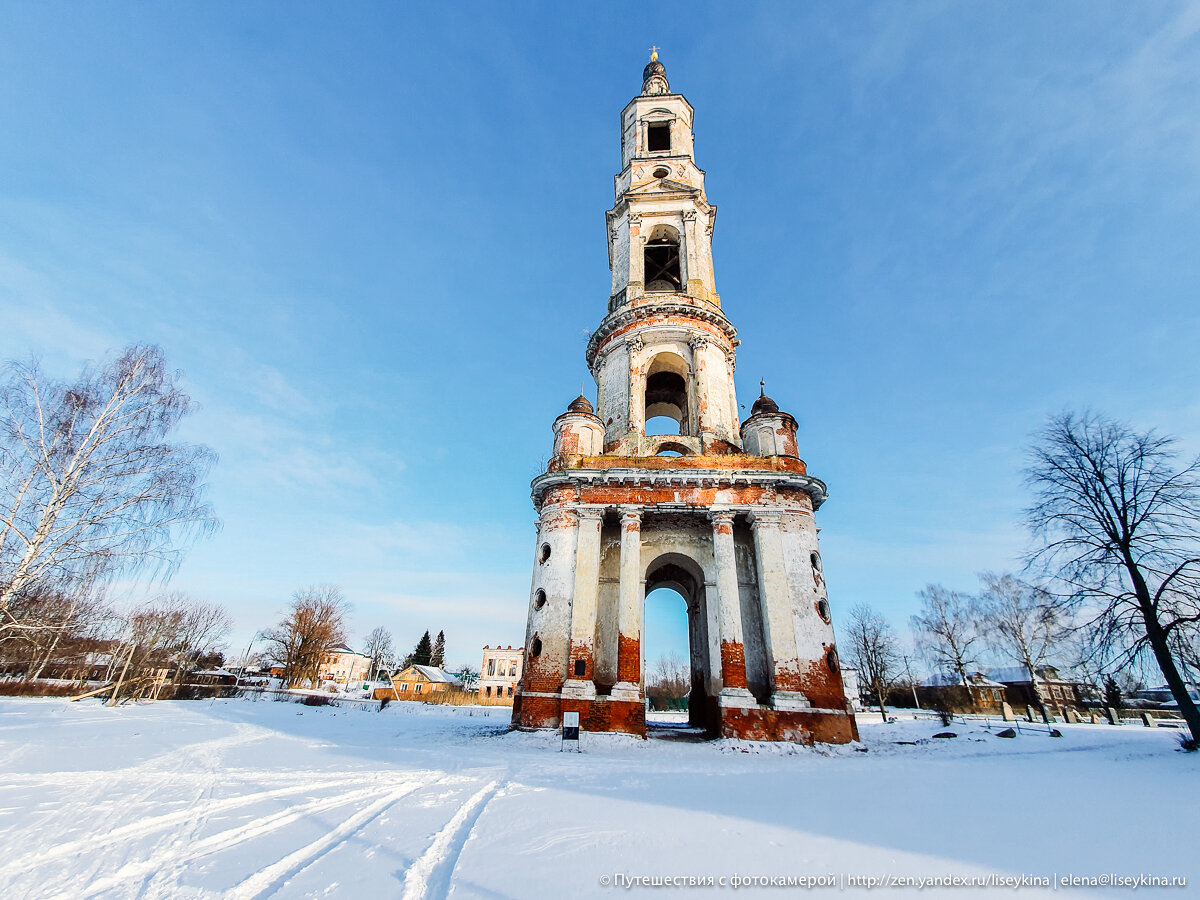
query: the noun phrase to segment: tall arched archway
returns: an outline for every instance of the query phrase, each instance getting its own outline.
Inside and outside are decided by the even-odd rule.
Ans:
[[[699,565],[688,556],[677,553],[666,553],[655,558],[646,568],[645,589],[646,595],[660,588],[668,588],[684,599],[687,609],[690,687],[688,707],[688,722],[690,726],[703,728],[714,735],[718,727],[716,699],[708,690],[710,657],[709,647],[708,602],[704,573]],[[642,672],[646,673],[646,660],[642,659]]]

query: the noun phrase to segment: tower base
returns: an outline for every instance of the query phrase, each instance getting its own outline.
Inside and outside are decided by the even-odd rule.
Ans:
[[[709,728],[714,737],[760,741],[789,742],[805,745],[819,743],[842,744],[858,740],[856,721],[851,711],[836,709],[784,709],[765,706],[739,698],[740,705],[713,704],[711,708],[716,719]],[[512,725],[523,730],[558,729],[564,712],[579,712],[581,731],[595,733],[622,733],[644,738],[647,732],[645,702],[616,699],[603,695],[590,700],[547,693],[518,694],[514,699]]]

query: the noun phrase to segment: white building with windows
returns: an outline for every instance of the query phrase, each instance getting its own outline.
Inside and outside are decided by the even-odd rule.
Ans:
[[[479,689],[479,700],[484,703],[499,703],[511,706],[516,687],[522,675],[524,654],[522,648],[484,646],[483,651],[483,658],[480,671]]]

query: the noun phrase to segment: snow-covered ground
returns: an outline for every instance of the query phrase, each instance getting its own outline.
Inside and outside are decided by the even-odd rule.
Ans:
[[[629,893],[700,895],[756,892],[731,886],[733,877],[835,876],[835,891],[849,876],[1142,875],[1200,877],[1200,755],[1176,752],[1177,734],[1163,729],[1082,725],[1061,727],[1063,738],[1031,731],[1011,740],[996,738],[980,724],[952,726],[956,739],[925,740],[942,727],[931,720],[879,724],[877,715],[861,714],[862,746],[814,749],[786,746],[584,735],[581,753],[560,753],[557,735],[506,733],[509,709],[393,704],[382,712],[309,707],[274,701],[158,702],[111,709],[89,701],[2,699],[0,708],[0,897],[441,897],[469,898],[618,896],[635,877],[676,880],[677,888],[633,888]],[[712,876],[713,887],[688,888],[687,880]],[[788,897],[800,890],[769,887],[761,892]],[[957,897],[963,888],[939,888],[934,894]],[[889,897],[930,892],[891,888]]]

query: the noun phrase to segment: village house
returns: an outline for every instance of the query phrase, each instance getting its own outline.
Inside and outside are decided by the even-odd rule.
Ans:
[[[956,714],[975,713],[1002,714],[1006,696],[1006,685],[990,678],[983,672],[968,673],[966,686],[958,673],[938,672],[928,677],[917,689],[922,706],[934,709],[944,709]]]
[[[522,675],[524,654],[522,649],[509,646],[492,648],[484,646],[478,687],[479,701],[484,703],[512,705],[515,691]]]
[[[437,667],[422,665],[411,665],[392,677],[392,688],[376,688],[374,696],[378,699],[392,699],[426,701],[433,699],[440,699],[446,694],[461,687],[459,680],[452,675]]]
[[[321,662],[319,679],[320,683],[333,683],[344,687],[365,680],[369,677],[370,657],[352,650],[349,646],[342,644],[334,648],[325,655]]]
[[[1068,708],[1077,710],[1082,707],[1099,703],[1099,694],[1094,686],[1064,678],[1056,667],[1048,665],[1036,668],[1039,689],[1048,708],[1062,716]],[[1021,709],[1027,706],[1038,707],[1029,671],[1024,666],[1013,666],[989,669],[989,677],[1004,684],[1007,691],[1007,700],[1014,709]]]

